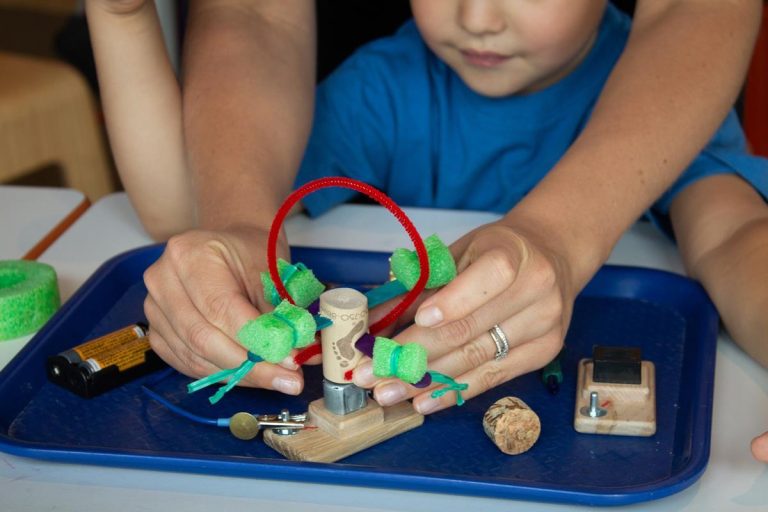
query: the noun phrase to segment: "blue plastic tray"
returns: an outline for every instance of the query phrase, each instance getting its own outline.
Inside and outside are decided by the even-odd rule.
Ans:
[[[655,499],[683,490],[703,473],[709,452],[714,367],[718,319],[712,305],[699,284],[671,273],[626,267],[603,267],[577,300],[563,361],[565,380],[558,395],[549,395],[537,374],[526,375],[452,409],[429,416],[422,427],[333,464],[290,462],[258,440],[247,442],[234,439],[226,429],[192,423],[177,416],[141,393],[139,380],[88,401],[46,381],[45,357],[143,318],[143,270],[160,255],[162,247],[152,246],[119,255],[102,266],[0,375],[0,449],[17,455],[69,462],[413,490],[585,504],[616,505]],[[585,435],[574,432],[572,425],[577,360],[590,356],[593,344],[642,346],[643,358],[656,363],[658,433],[648,438]],[[238,411],[276,412],[285,407],[297,413],[321,394],[319,368],[306,368],[307,392],[299,398],[262,390],[236,389],[215,407],[208,406],[206,392],[187,395],[184,388],[189,379],[175,374],[154,388],[189,411],[209,417],[226,417]],[[484,410],[498,398],[509,395],[519,396],[538,413],[543,423],[539,442],[527,453],[513,457],[502,454],[483,433],[481,421]],[[387,278],[387,254],[295,248],[293,259],[308,264],[322,280],[353,285],[382,282]]]

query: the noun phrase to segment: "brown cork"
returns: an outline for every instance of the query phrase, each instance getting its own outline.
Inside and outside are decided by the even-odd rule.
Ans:
[[[504,397],[493,404],[485,413],[483,417],[483,427],[485,432],[501,451],[507,454],[514,455],[520,454],[530,449],[539,438],[541,427],[539,417],[521,399],[514,397]]]

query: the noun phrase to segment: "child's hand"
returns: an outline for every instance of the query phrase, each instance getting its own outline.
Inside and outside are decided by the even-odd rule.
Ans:
[[[198,378],[212,374],[220,370],[239,366],[246,358],[246,351],[236,340],[237,331],[248,321],[258,316],[267,306],[262,296],[259,273],[266,268],[267,231],[249,227],[217,232],[193,231],[170,239],[161,258],[145,272],[144,277],[148,292],[144,307],[150,327],[150,344],[157,354],[177,370],[191,377]],[[290,369],[261,362],[241,383],[245,385],[277,390],[294,395],[299,393],[304,385],[302,376],[292,362],[286,364]],[[284,238],[278,248],[278,255],[287,257],[288,251]]]
[[[419,342],[428,349],[431,369],[454,377],[457,382],[470,384],[468,390],[462,393],[463,398],[470,398],[523,374],[542,367],[555,357],[561,348],[570,319],[575,293],[565,261],[547,247],[538,234],[520,232],[498,222],[477,229],[456,242],[451,248],[456,258],[459,274],[455,280],[423,302],[415,315],[416,325],[409,327],[397,336],[399,342]],[[385,380],[375,386],[374,397],[383,405],[390,405],[413,396],[416,411],[426,414],[454,405],[457,401],[453,392],[436,399],[430,398],[431,391],[420,390],[397,380]],[[500,327],[509,342],[509,354],[502,359],[495,361],[496,345],[488,331],[496,325]],[[368,369],[355,372],[355,383],[368,387],[375,381]]]
[[[762,462],[768,463],[768,432],[766,432],[752,440],[751,447],[752,453],[755,459]]]

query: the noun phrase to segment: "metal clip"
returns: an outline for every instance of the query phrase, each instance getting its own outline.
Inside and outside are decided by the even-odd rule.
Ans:
[[[229,424],[229,428],[232,434],[239,439],[246,440],[254,439],[258,434],[261,429],[271,429],[280,435],[293,435],[306,426],[307,413],[292,415],[287,409],[283,409],[280,414],[274,415],[255,415],[245,412],[238,412],[230,418]]]
[[[291,414],[287,409],[283,409],[280,414],[266,415],[268,414],[257,415],[256,418],[260,421],[266,422],[281,421],[301,422],[302,423],[307,420],[307,413],[297,414]]]
[[[270,426],[264,425],[267,428],[271,428],[277,435],[295,435],[299,430],[304,428],[307,417],[306,413],[298,415],[291,415],[288,409],[283,409],[278,416],[278,420],[273,422],[269,422]]]

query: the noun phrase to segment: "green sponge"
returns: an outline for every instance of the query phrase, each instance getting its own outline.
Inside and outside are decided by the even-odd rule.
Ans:
[[[448,283],[456,277],[457,271],[454,259],[448,248],[435,233],[424,240],[427,251],[430,273],[426,286],[427,289],[437,288]],[[409,291],[414,287],[419,278],[421,271],[417,252],[406,249],[396,249],[389,260],[392,272],[398,281],[402,282]]]
[[[293,265],[282,259],[278,259],[277,265],[279,274],[285,286],[297,306],[305,308],[314,302],[320,295],[325,290],[325,286],[316,278],[312,271],[301,263]],[[260,276],[263,287],[265,300],[276,306],[281,299],[271,278],[269,272],[262,272]]]
[[[237,334],[237,338],[243,346],[266,361],[273,363],[278,363],[287,357],[293,348],[300,348],[311,344],[314,340],[316,329],[316,323],[314,317],[306,310],[291,304],[287,301],[283,301],[270,313],[266,313],[246,323]]]
[[[373,372],[375,376],[383,378],[393,376],[412,384],[419,382],[427,371],[427,351],[423,346],[417,343],[409,343],[402,345],[393,340],[382,337],[376,337],[373,352]]]
[[[53,315],[60,305],[60,298],[56,274],[54,269],[49,265],[33,261],[15,260],[0,261],[0,340],[6,340],[16,338],[36,331]]]

